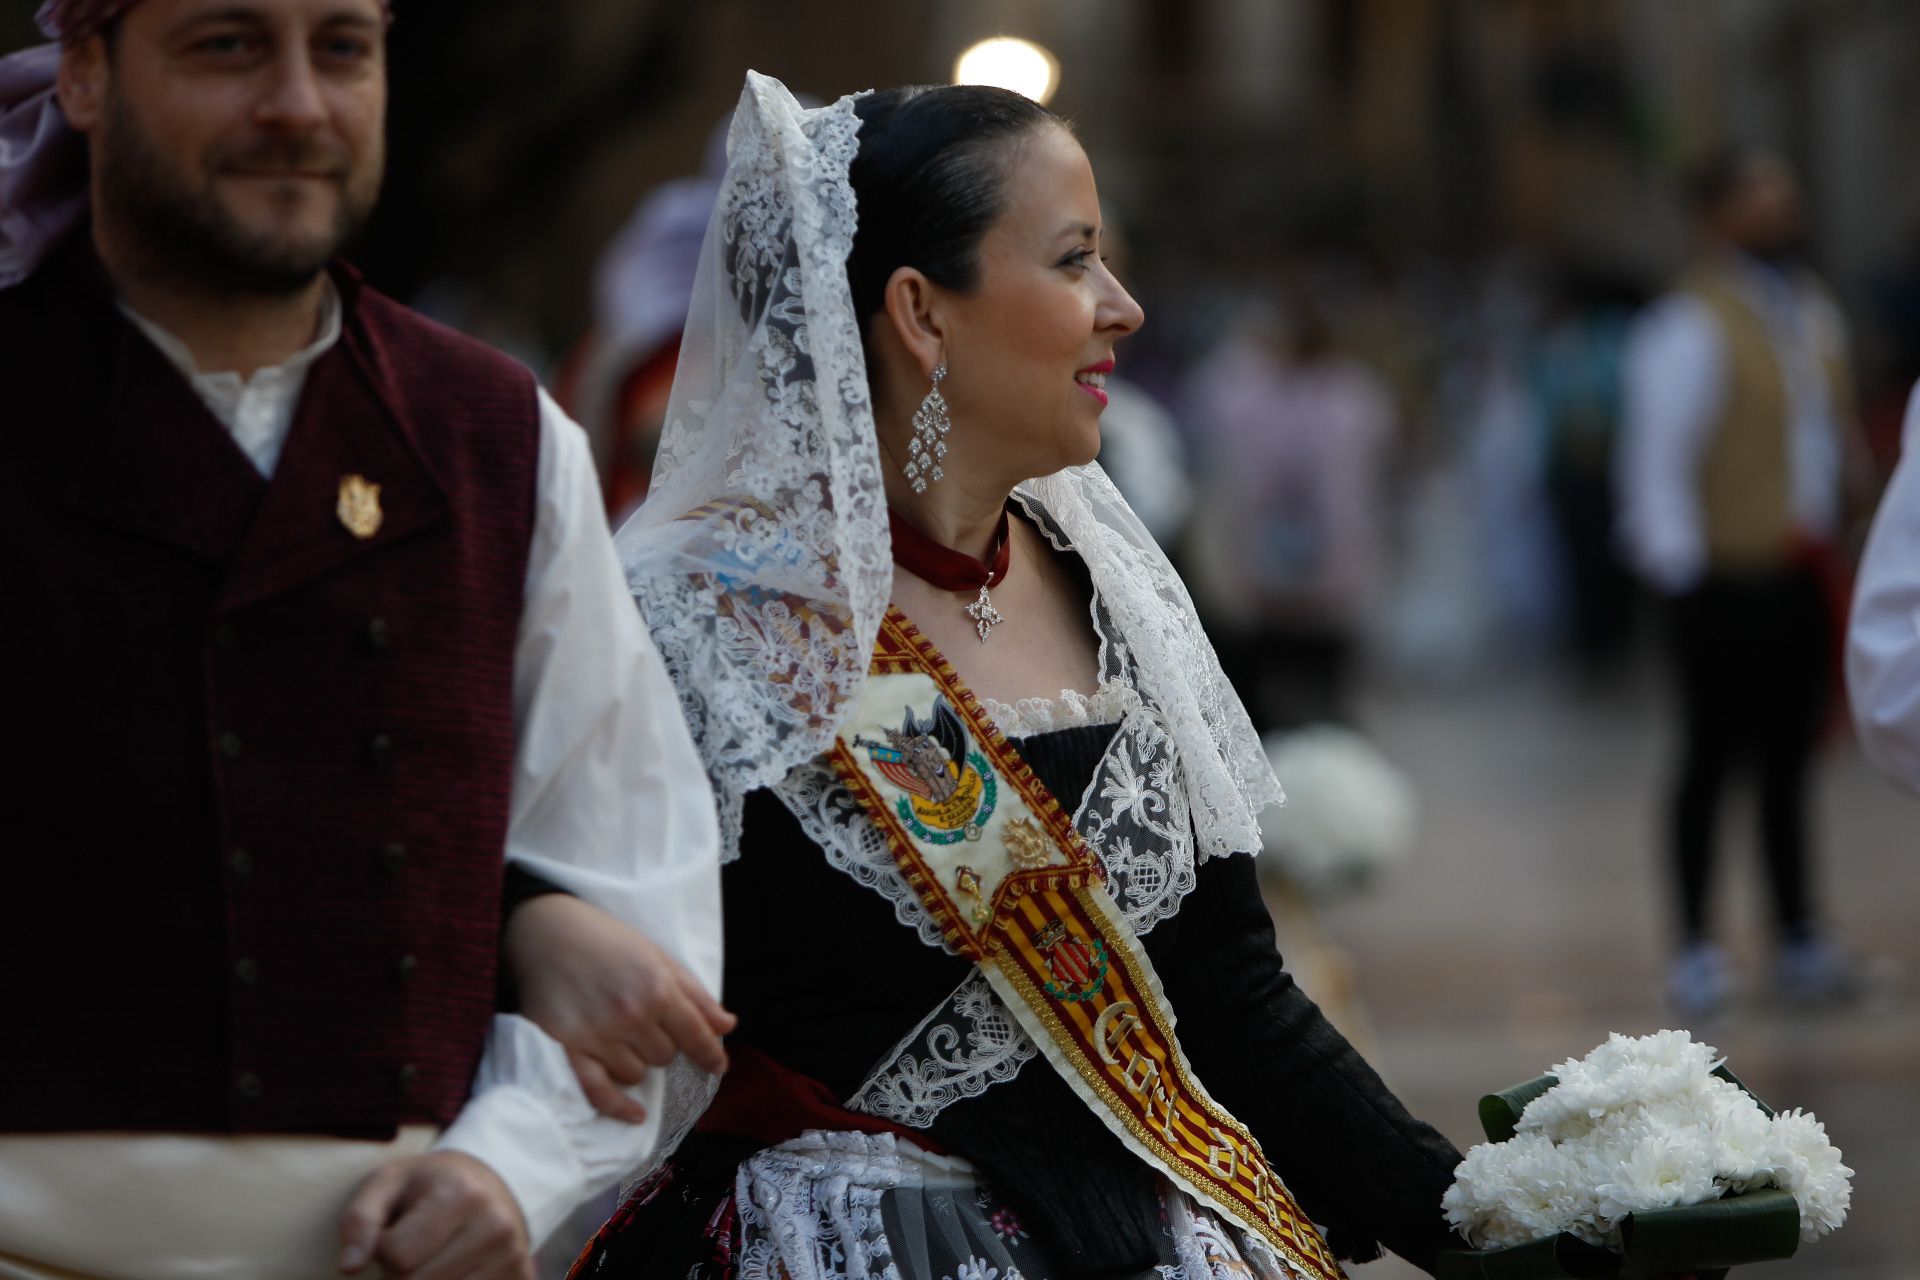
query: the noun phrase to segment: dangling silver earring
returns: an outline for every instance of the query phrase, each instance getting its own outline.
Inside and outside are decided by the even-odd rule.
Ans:
[[[904,469],[905,476],[912,481],[914,493],[924,493],[930,482],[937,482],[945,477],[941,463],[947,455],[948,447],[945,438],[952,428],[947,404],[938,387],[949,371],[943,361],[932,370],[932,387],[913,416],[913,434],[910,440],[910,458]]]

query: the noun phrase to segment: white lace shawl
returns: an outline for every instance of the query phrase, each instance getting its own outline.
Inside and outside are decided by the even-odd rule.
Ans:
[[[729,133],[729,163],[703,249],[650,497],[616,536],[629,582],[668,664],[721,803],[723,856],[735,856],[744,794],[774,783],[827,749],[857,696],[891,591],[892,551],[861,338],[845,269],[856,225],[855,199],[847,174],[859,144],[855,97],[803,111],[779,81],[750,72]],[[1211,856],[1258,849],[1257,813],[1281,795],[1253,730],[1198,623],[1189,595],[1165,557],[1097,464],[1036,479],[1022,487],[1049,512],[1086,563],[1144,701],[1158,711],[1180,759],[1199,852]],[[964,448],[966,423],[957,423],[955,447]]]

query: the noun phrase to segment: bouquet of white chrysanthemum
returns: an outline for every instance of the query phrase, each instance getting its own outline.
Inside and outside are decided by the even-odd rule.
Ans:
[[[1313,899],[1326,900],[1354,892],[1409,858],[1416,832],[1418,803],[1410,781],[1366,737],[1335,724],[1319,724],[1267,734],[1262,740],[1268,759],[1286,794],[1286,803],[1264,809],[1260,819],[1264,850],[1256,862],[1263,875],[1278,875]]]
[[[1585,1057],[1556,1065],[1548,1077],[1482,1100],[1481,1115],[1491,1141],[1471,1149],[1441,1203],[1449,1220],[1481,1252],[1456,1255],[1445,1275],[1488,1275],[1487,1251],[1528,1252],[1525,1259],[1509,1259],[1497,1274],[1596,1275],[1629,1273],[1701,1270],[1789,1255],[1797,1242],[1815,1240],[1843,1224],[1849,1207],[1851,1174],[1817,1120],[1802,1111],[1773,1115],[1726,1071],[1712,1047],[1696,1042],[1685,1031],[1665,1031],[1637,1039],[1616,1034]]]

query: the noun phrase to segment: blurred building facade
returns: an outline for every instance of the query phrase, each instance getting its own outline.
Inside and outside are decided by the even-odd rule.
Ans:
[[[1901,130],[1920,100],[1920,8],[1900,0],[1121,0],[824,0],[801,4],[772,0],[401,0],[394,32],[393,168],[387,198],[363,256],[396,291],[410,295],[438,280],[456,280],[556,350],[580,324],[593,254],[649,186],[696,169],[701,145],[752,66],[823,97],[884,83],[942,80],[965,45],[994,32],[1022,34],[1052,48],[1064,67],[1056,107],[1078,120],[1108,192],[1128,213],[1144,280],[1239,278],[1283,264],[1287,249],[1333,241],[1396,263],[1421,254],[1456,261],[1502,243],[1577,253],[1653,273],[1679,255],[1681,227],[1664,190],[1674,168],[1696,149],[1725,138],[1770,142],[1799,163],[1813,195],[1819,260],[1863,314],[1873,273],[1908,252],[1920,222],[1920,188]],[[31,43],[34,0],[0,0],[0,48]]]
[[[370,257],[403,293],[455,275],[557,342],[584,302],[590,257],[650,185],[694,170],[711,123],[729,108],[748,66],[825,97],[878,84],[942,80],[963,46],[993,32],[1027,36],[1053,48],[1065,69],[1056,106],[1078,120],[1107,188],[1139,224],[1139,257],[1211,261],[1217,274],[1236,274],[1287,245],[1343,237],[1374,253],[1459,253],[1504,240],[1591,253],[1654,272],[1678,254],[1679,224],[1662,192],[1674,165],[1702,146],[1733,137],[1779,145],[1808,177],[1822,263],[1847,288],[1905,250],[1920,218],[1920,191],[1900,133],[1920,97],[1920,9],[1899,0],[1295,0],[986,0],[960,7],[931,0],[779,2],[772,0],[468,0],[458,5],[402,0],[394,33],[394,173]],[[31,43],[34,0],[0,0],[0,49]]]

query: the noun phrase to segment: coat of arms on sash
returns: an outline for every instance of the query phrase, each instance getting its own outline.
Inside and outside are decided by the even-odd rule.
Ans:
[[[925,721],[907,707],[900,729],[884,728],[885,742],[856,736],[853,746],[866,750],[875,770],[906,793],[898,799],[897,814],[915,837],[936,845],[948,845],[963,840],[978,840],[997,803],[998,789],[993,769],[985,757],[972,749],[965,725],[944,697],[936,701]]]
[[[1034,945],[1045,956],[1052,979],[1043,988],[1051,997],[1072,1003],[1088,1000],[1100,992],[1106,982],[1108,962],[1104,941],[1096,936],[1090,940],[1070,934],[1062,921],[1053,920],[1034,935]]]

